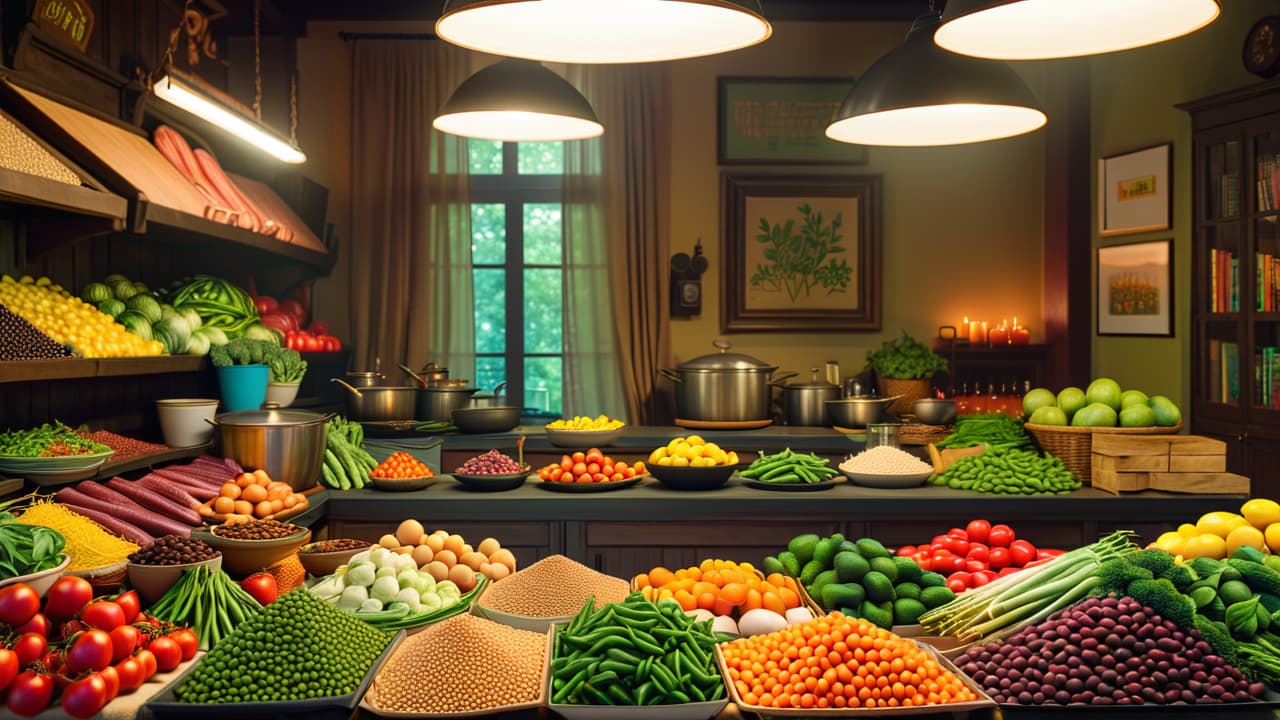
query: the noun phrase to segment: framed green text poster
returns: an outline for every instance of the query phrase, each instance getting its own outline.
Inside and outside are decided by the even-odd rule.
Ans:
[[[718,129],[718,162],[722,165],[837,165],[866,164],[869,152],[866,147],[833,141],[825,136],[825,131],[853,85],[849,78],[810,78],[725,76],[718,78],[717,107]]]

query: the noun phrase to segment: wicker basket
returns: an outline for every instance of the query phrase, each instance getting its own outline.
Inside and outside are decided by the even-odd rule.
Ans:
[[[942,441],[950,435],[953,429],[953,425],[932,425],[915,422],[905,422],[899,428],[899,441],[905,445],[925,445]]]
[[[891,414],[899,416],[912,412],[912,406],[914,402],[931,396],[930,391],[931,383],[929,378],[907,380],[883,377],[879,377],[878,382],[880,397],[901,396],[891,404],[888,410]]]
[[[1034,437],[1043,450],[1059,458],[1070,471],[1085,485],[1091,485],[1092,465],[1092,439],[1095,434],[1159,435],[1176,434],[1182,429],[1182,422],[1175,426],[1130,428],[1116,427],[1079,427],[1046,425],[1026,423],[1024,426]]]

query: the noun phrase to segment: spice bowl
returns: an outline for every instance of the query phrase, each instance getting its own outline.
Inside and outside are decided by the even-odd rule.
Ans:
[[[209,531],[198,529],[192,531],[192,537],[198,537],[222,553],[222,568],[234,576],[245,576],[258,571],[288,556],[308,542],[311,536],[311,530],[300,526],[297,531],[290,535],[278,538],[259,540],[246,540],[223,537]]]
[[[220,555],[201,561],[172,565],[150,565],[131,562],[127,562],[127,573],[129,584],[149,604],[156,602],[179,580],[186,571],[203,566],[215,571],[220,570],[222,565],[222,556]]]
[[[367,542],[363,545],[344,549],[326,551],[322,549],[327,545],[337,541],[328,540],[304,545],[298,550],[298,558],[307,573],[316,577],[322,577],[332,574],[341,566],[347,564],[351,557],[360,552],[370,549],[372,545]]]

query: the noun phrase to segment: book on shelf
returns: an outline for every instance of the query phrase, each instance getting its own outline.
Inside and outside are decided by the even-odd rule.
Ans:
[[[1239,343],[1231,342],[1222,342],[1223,357],[1222,362],[1222,389],[1223,401],[1227,404],[1238,404],[1240,395]]]
[[[1239,217],[1239,174],[1224,174],[1219,178],[1221,194],[1220,206],[1223,217]]]
[[[1255,402],[1258,406],[1270,409],[1280,409],[1280,354],[1275,346],[1263,346],[1255,354]]]

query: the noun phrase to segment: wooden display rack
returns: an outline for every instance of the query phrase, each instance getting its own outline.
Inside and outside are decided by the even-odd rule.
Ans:
[[[1148,490],[1203,494],[1232,493],[1248,493],[1250,488],[1249,478],[1226,472],[1226,443],[1214,439],[1193,435],[1144,435],[1098,434],[1093,437],[1092,454],[1092,483],[1094,487],[1115,494]]]

